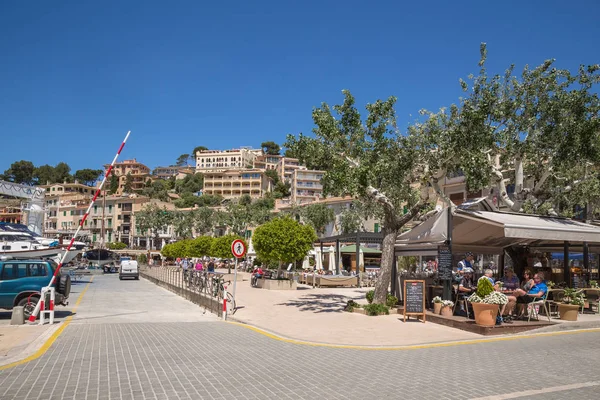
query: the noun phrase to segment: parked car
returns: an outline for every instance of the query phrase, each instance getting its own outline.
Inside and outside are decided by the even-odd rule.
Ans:
[[[5,309],[10,310],[16,306],[23,306],[25,318],[29,318],[41,296],[41,289],[49,284],[52,277],[58,265],[54,261],[46,260],[0,260],[0,309]],[[54,285],[56,289],[55,300],[55,305],[68,305],[67,300],[69,296],[71,288],[71,277],[67,274],[59,274]]]
[[[138,262],[134,260],[122,260],[119,270],[119,279],[121,280],[126,277],[132,277],[137,280],[139,280],[139,275]]]

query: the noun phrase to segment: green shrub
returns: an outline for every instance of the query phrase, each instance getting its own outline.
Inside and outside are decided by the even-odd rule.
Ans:
[[[385,305],[381,304],[369,304],[365,306],[364,307],[367,315],[372,316],[376,316],[382,314],[390,315],[389,314],[389,307]]]
[[[137,256],[137,259],[138,263],[142,264],[146,264],[147,262],[147,256],[145,254],[141,254]]]
[[[375,292],[374,290],[371,290],[366,293],[366,299],[369,304],[371,304],[372,303],[374,298]]]
[[[352,312],[356,308],[360,308],[361,306],[361,305],[352,300],[348,300],[347,304],[344,309],[345,311]]]
[[[398,302],[398,298],[390,294],[387,295],[386,305],[391,308],[395,306]]]
[[[483,299],[484,298],[494,291],[494,287],[490,281],[487,277],[483,276],[478,281],[477,286],[477,290],[476,292],[479,297]]]

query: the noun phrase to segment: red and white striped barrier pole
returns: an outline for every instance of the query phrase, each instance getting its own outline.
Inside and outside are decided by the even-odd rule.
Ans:
[[[223,308],[222,319],[225,321],[227,317],[227,285],[224,285],[223,304]]]
[[[88,207],[79,225],[59,263],[52,277],[48,287],[52,286],[56,282],[56,278],[75,240],[83,226],[96,200],[100,194],[103,187],[113,169],[114,165],[126,143],[131,131],[128,131],[125,138],[121,144],[117,152],[105,174],[103,179]],[[43,303],[44,299],[41,299],[37,304],[29,319],[29,322],[35,322],[35,321]]]

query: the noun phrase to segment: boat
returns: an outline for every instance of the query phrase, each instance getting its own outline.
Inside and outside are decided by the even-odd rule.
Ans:
[[[23,233],[29,236],[32,236],[35,240],[44,245],[48,246],[52,246],[56,243],[62,246],[67,247],[70,242],[71,238],[69,237],[64,237],[60,243],[57,239],[47,238],[42,236],[29,229],[26,225],[22,224],[14,223],[10,223],[0,222],[0,232],[14,232]],[[78,241],[74,241],[72,247],[78,250],[84,249],[88,245],[84,242]],[[64,235],[60,235],[61,237]]]
[[[49,258],[56,262],[60,262],[67,249],[58,245],[58,241],[51,242],[47,245],[39,242],[32,237],[23,233],[15,232],[4,232],[0,231],[0,257],[8,259],[32,259]],[[71,249],[64,261],[65,264],[71,261],[82,251],[77,249]]]

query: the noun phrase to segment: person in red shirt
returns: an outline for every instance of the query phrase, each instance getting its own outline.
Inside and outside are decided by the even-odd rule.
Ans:
[[[254,270],[252,276],[252,286],[255,287],[256,287],[258,279],[263,278],[261,277],[265,274],[264,273],[260,266],[256,266]]]

